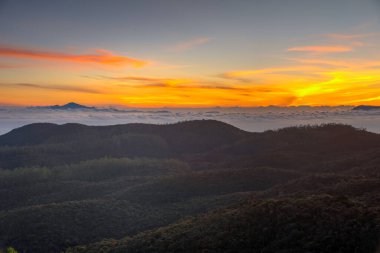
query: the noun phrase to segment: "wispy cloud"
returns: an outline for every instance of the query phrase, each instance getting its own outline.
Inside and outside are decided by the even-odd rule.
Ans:
[[[26,65],[7,64],[1,63],[0,64],[0,69],[7,69],[18,68]]]
[[[134,76],[123,76],[119,77],[105,76],[97,76],[95,77],[90,77],[88,78],[100,79],[104,79],[120,81],[125,82],[129,81],[146,82],[144,81],[153,82],[159,82],[165,80],[173,80],[170,78],[162,78],[152,77]]]
[[[331,39],[340,40],[349,40],[347,41],[353,40],[366,38],[370,37],[377,36],[380,34],[378,33],[374,33],[356,34],[349,34],[337,33],[333,33],[331,34],[325,34],[324,36]]]
[[[123,76],[119,77],[105,76],[96,76],[94,77],[89,77],[91,78],[107,80],[117,81],[129,84],[134,83],[144,83],[149,85],[150,86],[157,86],[155,87],[164,86],[168,87],[171,86],[175,86],[181,84],[191,83],[195,81],[195,79],[183,78],[165,78],[155,77],[133,76]]]
[[[341,46],[337,45],[339,46],[306,46],[292,47],[287,49],[288,52],[302,52],[321,53],[341,53],[353,51],[353,48],[349,46]]]
[[[321,69],[315,66],[299,65],[301,66],[288,66],[276,67],[259,69],[245,70],[239,70],[226,72],[221,75],[221,77],[228,78],[235,78],[252,76],[259,75],[267,74],[280,73],[285,73],[296,72],[296,74],[302,72],[306,72],[317,71]]]
[[[4,86],[23,87],[40,89],[51,90],[68,91],[86,93],[99,94],[104,93],[100,91],[95,89],[66,85],[48,85],[44,84],[24,83],[1,83],[0,86]]]
[[[189,50],[195,47],[208,43],[211,39],[207,37],[197,37],[199,38],[192,39],[188,41],[183,42],[174,46],[175,47],[171,50],[173,51],[180,52],[184,51]]]
[[[236,83],[230,84],[223,82],[211,81],[199,79],[183,79],[151,77],[137,76],[114,77],[104,76],[100,76],[95,78],[122,81],[120,82],[124,82],[118,85],[122,87],[137,88],[151,88],[156,90],[159,89],[175,90],[190,91],[188,90],[197,91],[225,91],[226,93],[231,92],[238,92],[241,94],[245,93],[245,95],[252,95],[252,93],[263,93],[280,92],[284,92],[284,90],[277,87],[276,88],[256,85],[237,85]]]
[[[15,58],[36,59],[54,61],[61,61],[81,63],[92,63],[104,65],[115,66],[129,66],[137,68],[143,67],[149,63],[143,60],[128,57],[119,55],[116,55],[109,51],[100,49],[95,50],[93,53],[87,54],[77,54],[58,52],[41,50],[37,50],[28,48],[24,48],[9,46],[0,46],[0,56],[11,57]]]
[[[344,68],[373,68],[380,67],[380,60],[378,61],[374,60],[352,59],[342,60],[337,59],[309,58],[293,58],[290,60],[297,62],[307,64],[319,65],[332,66]]]

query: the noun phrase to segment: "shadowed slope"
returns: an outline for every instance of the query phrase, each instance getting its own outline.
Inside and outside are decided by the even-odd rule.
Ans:
[[[378,223],[379,216],[377,210],[368,210],[363,206],[344,198],[337,198],[329,196],[319,196],[306,198],[260,201],[254,201],[213,212],[195,218],[187,219],[175,224],[155,230],[142,233],[134,237],[118,241],[110,240],[87,246],[80,246],[67,251],[67,253],[94,253],[98,252],[111,253],[153,252],[157,253],[172,252],[231,252],[299,253],[304,252],[347,253],[375,252],[380,232],[380,227]]]

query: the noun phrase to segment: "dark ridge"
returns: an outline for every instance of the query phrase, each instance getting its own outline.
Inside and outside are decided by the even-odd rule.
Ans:
[[[351,126],[331,124],[318,126],[308,126],[287,128],[276,131],[269,131],[262,133],[249,133],[225,123],[213,120],[196,120],[164,125],[142,124],[138,123],[106,126],[89,126],[77,124],[70,124],[58,125],[45,123],[28,125],[14,130],[0,137],[0,146],[3,150],[0,154],[0,168],[10,169],[28,166],[53,166],[67,163],[67,161],[76,162],[103,157],[129,157],[180,158],[190,162],[195,166],[200,168],[208,163],[214,167],[218,166],[222,168],[237,166],[270,166],[294,170],[299,168],[305,170],[305,162],[310,170],[321,170],[321,157],[330,159],[334,159],[348,152],[360,153],[370,149],[380,149],[380,135],[353,128]]]
[[[351,110],[360,110],[367,111],[376,110],[380,110],[380,106],[376,106],[364,105],[360,105],[355,107]]]
[[[82,105],[77,103],[71,102],[68,103],[64,105],[59,105],[45,106],[41,106],[29,107],[32,109],[51,109],[58,110],[75,109],[96,109],[96,107],[90,107]]]
[[[87,126],[79,124],[71,123],[61,125],[50,123],[34,123],[18,128],[14,129],[8,133],[0,136],[0,146],[4,145],[9,146],[14,146],[35,145],[39,144],[47,140],[53,136],[72,135],[87,128]]]
[[[270,253],[275,252],[293,253],[310,252],[343,252],[347,253],[368,252],[375,252],[380,231],[377,221],[379,216],[376,210],[367,210],[365,206],[343,197],[333,197],[326,195],[303,198],[297,198],[276,200],[252,201],[217,211],[211,212],[199,217],[186,219],[172,225],[138,234],[138,235],[120,240],[105,240],[99,243],[69,249],[65,253],[93,253],[102,252],[106,253],[137,252],[153,253],[180,252],[188,253],[199,252],[266,252]]]
[[[281,151],[281,153],[288,152],[302,152],[300,154],[309,152],[317,155],[322,153],[331,154],[338,152],[355,151],[353,150],[361,151],[376,148],[380,148],[380,135],[368,132],[362,129],[358,129],[348,125],[334,124],[325,124],[325,125],[290,127],[272,131],[268,131],[261,133],[254,133],[249,136],[233,144],[214,151],[214,155],[222,153],[226,154],[239,155],[258,154],[270,151],[273,152]],[[298,159],[294,158],[295,162]]]
[[[3,147],[3,152],[0,152],[0,168],[9,169],[28,166],[51,166],[68,163],[67,161],[76,162],[104,157],[146,157],[167,158],[181,155],[207,152],[233,143],[245,137],[248,133],[225,123],[211,120],[199,120],[166,125],[138,124],[131,124],[107,126],[88,126],[77,124],[66,124],[62,125],[48,124],[34,124],[15,129],[4,135],[0,136],[0,147]]]
[[[171,124],[161,125],[137,123],[103,126],[90,126],[73,123],[69,123],[60,125],[49,123],[36,123],[27,125],[13,130],[5,134],[0,136],[0,146],[12,146],[35,145],[43,143],[49,140],[49,138],[59,136],[64,137],[67,141],[74,137],[76,138],[78,133],[87,132],[93,132],[100,137],[103,136],[110,136],[133,132],[134,133],[157,134],[163,135],[178,134],[184,135],[189,134],[196,136],[203,135],[207,138],[207,135],[218,135],[223,136],[228,139],[232,136],[244,134],[245,132],[231,125],[215,120],[195,120],[193,121],[187,121]]]

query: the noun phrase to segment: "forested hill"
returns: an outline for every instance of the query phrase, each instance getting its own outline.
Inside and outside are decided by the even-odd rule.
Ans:
[[[317,155],[325,152],[328,156],[340,154],[344,152],[359,152],[380,147],[380,135],[375,134],[344,125],[333,125],[294,127],[260,133],[252,133],[246,132],[225,123],[213,120],[198,120],[165,125],[139,124],[131,124],[108,126],[89,126],[77,124],[68,124],[60,125],[45,123],[32,124],[14,130],[0,137],[0,168],[9,169],[28,166],[53,166],[64,164],[68,161],[77,162],[104,157],[145,157],[164,158],[189,157],[193,161],[200,159],[212,160],[212,162],[225,162],[227,157],[239,158],[239,155],[268,154],[279,151],[284,155],[289,155],[291,151]]]
[[[239,252],[335,252],[374,252],[377,246],[377,240],[380,236],[376,211],[367,209],[361,205],[344,198],[339,198],[328,196],[317,196],[306,198],[295,198],[276,200],[254,201],[209,213],[193,218],[186,219],[172,225],[155,230],[141,233],[131,238],[125,238],[121,240],[107,240],[87,246],[82,246],[66,251],[66,253],[91,253],[106,252],[110,253],[135,252],[155,253],[178,252],[224,252],[228,253]]]
[[[0,146],[5,151],[0,154],[9,158],[0,160],[0,167],[11,168],[35,165],[58,165],[70,161],[74,162],[108,156],[115,157],[171,157],[183,154],[202,153],[234,143],[239,140],[247,137],[250,134],[225,123],[211,120],[200,120],[167,125],[137,124],[132,124],[108,126],[88,126],[77,124],[67,124],[61,125],[42,123],[28,125],[14,130],[0,137]]]
[[[88,137],[106,138],[126,134],[137,134],[156,135],[161,137],[173,144],[177,143],[181,140],[185,141],[184,145],[191,141],[191,137],[206,138],[203,142],[215,145],[234,141],[244,136],[245,132],[237,128],[222,122],[213,120],[198,120],[194,121],[187,121],[174,124],[160,125],[133,123],[121,125],[101,126],[89,126],[71,123],[62,125],[47,123],[39,123],[27,125],[13,130],[6,134],[0,136],[0,145],[16,146],[44,144],[49,143],[80,141],[88,141]]]
[[[10,247],[24,253],[95,252],[281,252],[287,253],[300,252],[375,252],[380,236],[380,135],[345,125],[330,124],[318,126],[293,127],[259,133],[246,132],[225,123],[211,120],[198,120],[165,125],[133,124],[106,126],[88,126],[76,124],[61,125],[42,123],[27,125],[0,136],[0,250]]]

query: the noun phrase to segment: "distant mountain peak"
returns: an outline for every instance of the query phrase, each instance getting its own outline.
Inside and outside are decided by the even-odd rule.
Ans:
[[[61,106],[63,108],[78,109],[92,109],[96,107],[91,107],[85,106],[74,102],[70,102],[66,104]]]
[[[60,110],[90,110],[100,112],[136,112],[134,111],[127,111],[115,108],[110,107],[108,108],[96,107],[92,107],[76,103],[77,102],[69,102],[63,105],[59,105],[41,106],[37,106],[27,107],[30,109],[41,109]],[[167,111],[157,111],[160,112],[169,112]]]
[[[69,102],[69,103],[62,105],[58,105],[44,106],[40,106],[32,107],[30,108],[37,109],[54,109],[58,110],[73,109],[98,109],[95,107],[90,107],[73,102]]]
[[[74,102],[70,102],[64,105],[65,106],[83,106],[79,104]]]
[[[374,110],[380,110],[380,106],[363,105],[362,105],[360,105],[355,107],[351,110],[363,110],[367,111]]]

